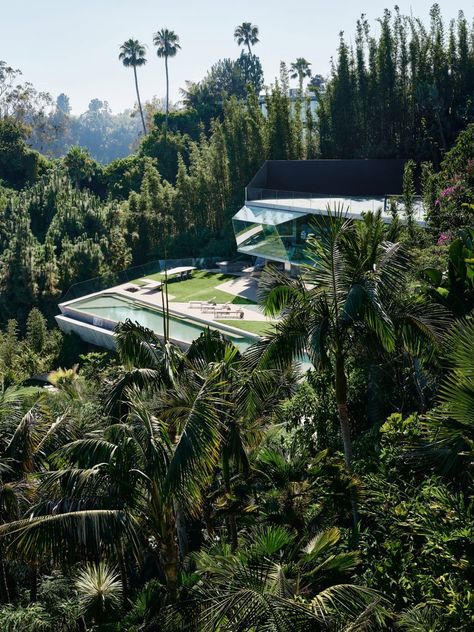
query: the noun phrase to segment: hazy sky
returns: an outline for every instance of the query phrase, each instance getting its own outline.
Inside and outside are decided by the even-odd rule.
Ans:
[[[255,49],[263,64],[266,83],[270,83],[278,73],[280,60],[290,62],[300,55],[311,61],[313,72],[327,74],[330,60],[336,49],[339,31],[343,29],[348,36],[353,36],[356,20],[363,11],[376,29],[375,19],[381,15],[384,7],[394,5],[374,0],[349,1],[345,0],[170,0],[166,3],[161,0],[0,0],[0,58],[23,71],[23,80],[31,81],[39,90],[49,91],[54,97],[64,91],[70,98],[73,111],[83,112],[91,98],[106,99],[115,112],[132,106],[135,98],[132,71],[123,67],[117,57],[120,44],[130,37],[137,38],[148,46],[148,63],[140,72],[141,91],[144,99],[165,94],[164,63],[156,57],[152,42],[153,33],[163,26],[175,30],[181,38],[182,50],[170,63],[171,99],[178,99],[185,80],[200,80],[210,66],[220,58],[238,56],[239,50],[233,39],[233,27],[245,20],[259,25],[261,41]],[[439,0],[446,20],[456,16],[459,8],[464,9],[469,20],[473,18],[472,2]],[[411,12],[428,22],[429,0],[398,1],[402,12]]]

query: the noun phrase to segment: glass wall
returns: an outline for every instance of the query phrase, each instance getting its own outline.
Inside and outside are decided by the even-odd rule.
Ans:
[[[315,220],[314,215],[291,211],[246,205],[233,217],[233,226],[238,250],[243,253],[272,260],[297,264],[308,262],[305,253],[306,241],[312,232],[310,224]]]

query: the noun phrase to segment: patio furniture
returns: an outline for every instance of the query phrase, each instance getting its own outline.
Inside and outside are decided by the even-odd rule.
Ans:
[[[216,309],[216,305],[213,303],[209,303],[201,305],[201,313],[214,313]]]
[[[224,309],[216,308],[213,315],[217,318],[237,318],[244,319],[244,311],[240,309],[234,309],[228,308]]]
[[[188,308],[193,309],[201,308],[204,303],[205,305],[205,302],[197,300],[193,300],[188,302]]]
[[[216,298],[215,296],[207,301],[189,301],[188,305],[191,309],[199,307],[201,308],[201,313],[208,313],[213,312],[216,307]]]

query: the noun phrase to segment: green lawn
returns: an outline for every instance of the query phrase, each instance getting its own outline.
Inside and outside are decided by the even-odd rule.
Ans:
[[[230,326],[234,327],[238,329],[259,335],[263,335],[271,330],[272,326],[272,322],[258,321],[245,321],[244,319],[236,320],[232,320],[227,319],[215,321],[222,324],[226,324]]]
[[[190,279],[181,281],[170,281],[168,285],[168,291],[175,302],[187,302],[191,300],[210,300],[214,298],[217,303],[250,304],[254,304],[253,302],[245,298],[233,295],[216,289],[216,286],[234,278],[232,275],[228,275],[203,271],[195,271]],[[156,273],[146,277],[156,280],[163,280],[164,276],[163,273]]]

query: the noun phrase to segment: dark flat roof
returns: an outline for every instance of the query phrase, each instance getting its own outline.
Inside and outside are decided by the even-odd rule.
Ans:
[[[248,185],[248,198],[253,200],[252,189],[259,188],[280,191],[311,193],[315,195],[336,196],[353,196],[382,197],[388,195],[401,195],[403,190],[403,177],[405,160],[391,159],[370,159],[360,160],[274,160],[266,161]]]

